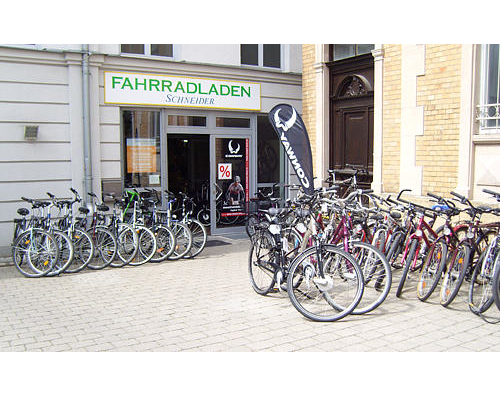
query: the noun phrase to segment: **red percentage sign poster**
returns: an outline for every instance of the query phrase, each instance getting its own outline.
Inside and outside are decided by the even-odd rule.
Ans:
[[[232,179],[232,164],[230,163],[219,163],[218,166],[218,179],[221,180],[228,180]]]

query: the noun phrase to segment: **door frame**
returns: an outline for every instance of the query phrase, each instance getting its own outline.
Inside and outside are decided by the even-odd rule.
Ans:
[[[211,213],[215,213],[215,188],[213,184],[216,180],[215,157],[215,138],[230,138],[249,139],[249,193],[250,197],[255,195],[257,183],[257,117],[258,113],[247,113],[239,112],[196,109],[183,109],[169,108],[162,110],[162,141],[161,147],[162,153],[162,189],[168,189],[168,163],[167,134],[174,134],[209,135],[210,139],[209,149],[210,151],[209,159],[210,173],[210,207]],[[199,116],[206,117],[207,121],[206,126],[168,126],[168,115],[193,116]],[[243,118],[250,118],[250,128],[240,128],[216,127],[216,117]],[[244,233],[244,226],[221,228],[217,227],[215,216],[211,216],[211,225],[210,227],[211,235],[223,235]]]
[[[216,199],[217,191],[215,186],[217,182],[216,144],[216,139],[226,139],[230,138],[239,139],[249,139],[249,159],[248,157],[249,165],[249,190],[249,197],[245,197],[246,199],[254,195],[256,190],[256,150],[254,146],[255,144],[252,134],[226,134],[215,133],[210,135],[210,213],[216,213]],[[211,216],[211,234],[214,235],[240,234],[245,232],[244,224],[239,226],[221,227],[217,227],[216,216]]]

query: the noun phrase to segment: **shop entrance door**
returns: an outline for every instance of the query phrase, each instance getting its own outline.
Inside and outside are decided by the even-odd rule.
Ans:
[[[211,135],[210,146],[210,157],[211,195],[210,212],[216,216],[211,216],[211,229],[212,235],[219,234],[232,234],[244,232],[244,224],[249,206],[249,199],[254,190],[254,179],[249,175],[254,174],[251,151],[252,144],[250,135]]]

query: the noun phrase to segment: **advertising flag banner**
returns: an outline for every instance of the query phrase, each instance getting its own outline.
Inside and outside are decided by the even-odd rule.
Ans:
[[[312,156],[310,143],[304,122],[294,107],[287,104],[279,104],[274,107],[269,114],[269,120],[278,135],[279,139],[282,144],[296,174],[306,194],[310,195],[314,192],[313,177]]]

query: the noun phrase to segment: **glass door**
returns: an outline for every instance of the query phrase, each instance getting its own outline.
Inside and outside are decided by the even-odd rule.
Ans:
[[[211,217],[211,227],[212,235],[219,234],[234,234],[243,233],[245,220],[249,207],[249,199],[254,190],[253,169],[251,135],[212,135],[210,144],[211,154],[211,207],[210,212],[216,215]]]

